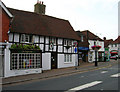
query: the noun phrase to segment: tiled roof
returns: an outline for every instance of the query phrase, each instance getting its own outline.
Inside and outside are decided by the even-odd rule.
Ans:
[[[118,38],[112,43],[115,44],[120,44],[120,36],[118,36]]]
[[[96,40],[103,41],[103,40],[88,30],[84,30],[86,31],[81,31],[86,37],[87,39],[92,40]]]
[[[43,15],[37,14],[33,12],[29,12],[20,10],[17,10],[9,8],[7,9],[12,13],[14,17],[13,21],[11,25],[12,29],[11,27],[11,32],[21,33],[32,34],[45,36],[49,36],[61,38],[65,38],[79,40],[79,38],[74,30],[70,24],[68,20],[65,20],[53,17],[47,15]]]
[[[113,39],[108,39],[110,40],[104,40],[104,47],[108,47],[109,44],[113,43]]]

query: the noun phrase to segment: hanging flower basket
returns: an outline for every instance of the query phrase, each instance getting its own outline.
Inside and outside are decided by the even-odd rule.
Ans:
[[[91,47],[93,48],[91,49],[96,50],[98,50],[102,47],[98,45],[97,46],[95,45]]]
[[[78,43],[76,42],[74,42],[73,45],[75,47],[77,47]]]
[[[66,49],[69,49],[70,47],[71,46],[66,46]]]

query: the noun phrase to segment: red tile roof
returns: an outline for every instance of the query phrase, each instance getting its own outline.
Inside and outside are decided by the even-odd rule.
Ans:
[[[88,30],[84,30],[86,31],[81,31],[86,37],[87,39],[92,40],[96,40],[103,41],[103,40]]]
[[[118,38],[112,43],[115,44],[120,44],[120,36],[118,36]]]
[[[68,20],[65,20],[53,17],[47,15],[43,15],[37,14],[33,12],[29,12],[20,10],[17,10],[9,8],[7,9],[13,14],[14,18],[11,27],[12,25],[11,32],[20,33],[32,34],[45,36],[49,36],[61,38],[65,38],[79,40],[79,38],[74,30],[70,24]]]
[[[110,40],[104,40],[104,47],[108,47],[109,44],[113,43],[113,39],[108,39]]]

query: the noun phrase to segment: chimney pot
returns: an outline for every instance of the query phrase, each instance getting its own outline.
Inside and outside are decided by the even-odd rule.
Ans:
[[[37,3],[39,3],[39,0],[37,0]]]
[[[102,38],[105,40],[106,40],[106,37]]]
[[[41,4],[41,1],[38,2]]]

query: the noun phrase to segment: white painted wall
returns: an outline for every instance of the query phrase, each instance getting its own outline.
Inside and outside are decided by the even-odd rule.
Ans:
[[[62,52],[63,48],[63,46],[58,46],[58,52]]]
[[[88,40],[89,44],[90,42],[89,47],[90,51],[92,48],[90,47],[94,46],[94,42],[98,43],[96,44],[102,47],[98,50],[100,51],[104,51],[104,41],[100,41]]]
[[[45,45],[45,51],[49,51],[49,45]],[[52,51],[52,50],[51,49],[51,51]]]
[[[100,52],[98,51],[103,51],[104,53],[104,41],[100,41],[88,40],[89,44],[89,48],[90,50],[88,54],[88,62],[92,62],[95,61],[95,51],[91,49],[93,48],[90,47],[94,46],[94,42],[96,42],[96,45],[98,45],[102,47],[97,51]],[[97,56],[98,58],[98,54],[97,52]],[[92,61],[91,59],[92,56]],[[94,53],[91,53],[92,52]]]
[[[40,42],[39,41],[39,36],[35,36],[34,41],[36,43]]]
[[[42,36],[40,36],[40,43],[44,43],[44,37]]]
[[[44,44],[40,44],[40,48],[43,52],[44,50]]]
[[[0,77],[4,76],[3,75],[3,67],[4,57],[1,46],[0,48]]]
[[[72,54],[72,62],[64,62],[64,54],[58,54],[58,68],[62,68],[75,66],[75,61],[78,62],[78,55],[76,54]]]
[[[53,51],[56,51],[56,46],[54,46]]]
[[[5,57],[4,66],[4,77],[16,76],[20,75],[24,75],[37,73],[41,73],[42,71],[42,69],[40,68],[36,69],[32,69],[20,70],[10,70],[10,50],[9,49],[10,45],[8,45],[4,52],[5,54],[4,59]]]
[[[42,53],[42,70],[50,70],[51,68],[51,53]]]
[[[49,44],[49,37],[46,37],[45,41],[46,39],[46,44]]]
[[[13,34],[11,32],[9,35],[9,41],[10,41],[14,40],[11,38],[13,38]]]
[[[64,40],[59,38],[58,40],[58,44],[62,44],[63,41]]]

